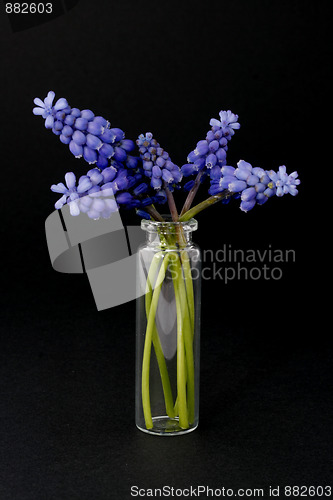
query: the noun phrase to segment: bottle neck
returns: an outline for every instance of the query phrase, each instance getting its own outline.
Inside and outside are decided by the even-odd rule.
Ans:
[[[149,245],[158,246],[162,245],[169,246],[188,246],[192,241],[192,232],[180,229],[174,232],[170,231],[146,231],[146,243]]]
[[[147,245],[157,246],[178,247],[186,247],[192,243],[192,232],[197,229],[197,222],[193,219],[185,222],[155,222],[144,220],[141,223],[142,229],[146,231],[146,241]]]

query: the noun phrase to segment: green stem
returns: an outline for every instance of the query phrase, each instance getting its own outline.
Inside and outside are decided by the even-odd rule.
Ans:
[[[233,194],[226,190],[216,195],[212,196],[200,203],[193,207],[182,215],[179,219],[180,222],[188,221],[196,215],[203,210],[227,197],[231,196]]]
[[[184,286],[185,297],[182,303],[183,307],[186,307],[186,312],[189,316],[189,329],[184,330],[189,333],[189,337],[186,336],[187,341],[190,337],[191,343],[187,342],[188,350],[190,358],[187,360],[185,352],[185,357],[187,369],[185,383],[189,380],[190,393],[189,398],[189,409],[190,423],[192,423],[194,419],[195,398],[194,389],[194,364],[192,363],[193,355],[191,344],[193,345],[194,331],[194,321],[195,315],[193,285],[190,262],[187,251],[185,250],[180,250],[181,259],[180,266],[176,271],[176,276],[181,279],[180,283]],[[186,244],[186,238],[183,229],[182,224],[178,224],[176,230],[178,243],[178,247],[183,248]],[[174,412],[177,416],[179,412],[179,396],[177,395],[174,407]],[[182,275],[182,264],[184,272],[185,286],[184,285]]]
[[[188,298],[183,277],[183,271],[180,259],[177,256],[176,265],[176,270],[177,274],[175,292],[178,296],[178,300],[182,311],[182,322],[186,364],[187,370],[187,381],[186,379],[187,386],[188,408],[188,417],[189,423],[193,423],[194,419],[195,397],[194,363],[193,350],[193,336],[188,303]],[[177,301],[177,295],[176,297],[176,303]]]
[[[180,294],[179,285],[179,265],[178,267],[179,260],[177,255],[173,254],[173,259],[175,266],[174,270],[176,275],[173,279],[175,294],[177,317],[177,401],[179,417],[179,423],[180,427],[185,429],[189,427],[187,404],[186,387],[186,369],[185,346],[185,324],[184,309]]]
[[[183,250],[181,253],[181,259],[183,267],[186,291],[187,300],[191,325],[192,337],[194,334],[194,323],[195,317],[194,302],[193,279],[192,281],[191,267],[189,257],[187,251]]]
[[[190,326],[192,345],[193,347],[194,332],[195,310],[194,306],[194,302],[193,283],[190,263],[187,251],[183,250],[181,253],[181,258],[183,266],[186,294],[186,300],[188,308],[188,312],[190,319]],[[178,396],[174,406],[174,412],[177,416],[178,412]],[[194,405],[194,401],[192,408],[194,413]],[[193,412],[193,418],[194,414]]]
[[[142,367],[142,403],[146,426],[147,429],[151,429],[153,426],[151,411],[149,383],[150,367],[151,347],[155,323],[156,312],[161,289],[170,257],[170,254],[166,254],[163,260],[160,268],[152,297],[147,325]]]
[[[174,418],[175,416],[171,386],[165,359],[155,323],[153,329],[152,340],[159,368],[167,413],[170,418]],[[153,285],[159,265],[163,257],[163,253],[161,252],[155,254],[150,266],[147,279],[146,296],[146,317],[149,318],[152,298]]]
[[[175,411],[179,413],[180,426],[184,427],[183,422],[191,424],[194,420],[195,402],[194,358],[193,357],[193,342],[192,327],[189,313],[188,302],[181,263],[179,257],[174,255],[174,283],[177,314],[177,385],[178,393],[175,405]],[[187,397],[186,394],[186,387],[187,389]],[[187,410],[185,413],[185,407]]]

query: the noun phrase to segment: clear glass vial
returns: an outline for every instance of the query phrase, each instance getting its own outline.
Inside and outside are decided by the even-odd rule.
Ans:
[[[192,232],[197,229],[197,222],[193,219],[186,222],[155,222],[143,220],[141,226],[146,233],[146,244],[139,249],[137,256],[137,298],[136,339],[136,424],[139,429],[150,434],[171,436],[184,434],[192,431],[198,426],[199,410],[199,361],[200,355],[201,259],[200,249],[192,241]]]

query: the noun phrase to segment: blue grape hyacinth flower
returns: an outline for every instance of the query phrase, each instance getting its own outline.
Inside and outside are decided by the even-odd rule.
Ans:
[[[228,143],[239,128],[238,116],[230,111],[220,111],[219,120],[214,118],[210,120],[211,129],[207,133],[205,139],[198,141],[194,150],[188,154],[188,163],[180,168],[172,162],[168,152],[163,149],[150,132],[140,135],[136,141],[140,157],[131,155],[135,147],[135,143],[127,138],[121,128],[111,127],[110,122],[101,116],[97,116],[89,109],[71,108],[65,98],[60,98],[54,103],[55,93],[51,90],[44,100],[35,97],[33,113],[45,119],[45,127],[57,135],[62,143],[68,145],[70,151],[77,158],[82,158],[93,167],[77,181],[73,172],[68,172],[65,176],[65,183],[52,184],[51,190],[62,195],[55,205],[58,210],[69,203],[71,214],[87,213],[90,218],[108,217],[120,208],[135,209],[139,216],[149,219],[152,214],[158,215],[153,205],[167,203],[173,207],[173,213],[178,214],[172,202],[173,198],[170,192],[181,187],[182,178],[196,175],[195,179],[188,179],[182,188],[189,193],[184,204],[182,217],[188,211],[199,186],[207,177],[210,181],[209,194],[216,198],[214,202],[228,203],[231,198],[240,198],[240,209],[247,212],[257,204],[261,205],[274,195],[280,197],[287,193],[295,196],[298,192],[297,187],[300,183],[297,172],[287,174],[285,165],[280,166],[277,172],[256,167],[241,159],[235,168],[227,164]]]
[[[223,166],[219,172],[215,171],[214,179],[211,176],[211,183],[209,193],[213,196],[228,190],[231,196],[241,199],[240,207],[242,211],[246,212],[252,209],[256,204],[261,205],[267,202],[268,199],[275,195],[280,196],[289,193],[295,196],[298,192],[296,186],[300,184],[297,172],[287,175],[285,166],[280,166],[278,172],[272,170],[268,171],[258,167],[254,167],[249,163],[241,159],[237,164],[237,168],[230,166]]]
[[[33,114],[42,116],[45,120],[45,127],[52,130],[55,135],[59,136],[60,141],[64,144],[68,145],[71,152],[77,159],[82,157],[90,164],[95,164],[98,168],[103,169],[111,165],[122,167],[135,168],[137,164],[137,159],[129,154],[135,147],[134,142],[125,138],[124,132],[118,128],[111,128],[110,122],[101,116],[96,116],[91,110],[87,109],[81,111],[77,108],[71,108],[66,99],[61,98],[53,105],[55,93],[51,90],[43,101],[38,98],[34,98],[34,103],[38,106],[33,109]]]
[[[221,120],[219,120],[212,118],[210,121],[210,125],[213,127],[217,127],[222,129],[224,137],[229,137],[235,134],[235,130],[240,129],[240,125],[238,122],[238,115],[234,114],[229,110],[227,111],[220,111],[219,115]]]
[[[240,128],[238,121],[238,116],[229,111],[220,111],[220,121],[213,118],[210,121],[211,128],[206,135],[205,139],[198,142],[195,149],[188,154],[187,161],[189,162],[181,167],[181,171],[185,177],[196,175],[200,172],[204,173],[211,177],[212,170],[215,166],[220,167],[226,165],[226,160],[228,147],[228,143],[234,134],[234,131]]]
[[[117,169],[112,166],[101,170],[96,167],[91,169],[77,181],[74,172],[68,172],[65,176],[65,183],[52,184],[51,190],[62,195],[60,199],[55,203],[55,209],[61,209],[65,204],[69,204],[71,215],[76,216],[82,213],[86,213],[91,219],[107,218],[120,208],[130,209],[133,208],[137,209],[138,215],[147,217],[145,207],[154,204],[164,204],[166,201],[166,195],[163,189],[149,197],[149,188],[148,184],[142,181],[142,175],[138,173],[133,174],[133,170],[123,168]]]
[[[53,91],[49,91],[47,96],[43,101],[39,98],[34,98],[34,103],[36,106],[33,110],[33,114],[42,116],[45,120],[45,127],[49,129],[53,128],[55,118],[55,114],[59,111],[63,111],[64,109],[68,108],[68,104],[66,98],[59,98],[53,107],[53,102],[55,97],[55,93]]]
[[[55,209],[61,209],[65,204],[69,205],[71,216],[77,216],[81,213],[86,213],[91,219],[107,218],[119,208],[117,203],[114,198],[114,192],[110,184],[103,184],[106,176],[102,174],[96,169],[92,169],[85,175],[80,177],[77,183],[75,174],[69,171],[65,176],[65,183],[60,183],[51,186],[51,191],[62,194],[62,196],[55,204]]]
[[[280,197],[284,195],[289,193],[293,196],[297,195],[298,191],[296,186],[300,184],[300,180],[297,178],[298,176],[297,172],[293,172],[292,174],[288,175],[286,172],[286,166],[282,165],[284,166],[280,166],[278,172],[274,172],[273,170],[268,171],[267,173],[270,178],[274,183],[276,188],[276,195]]]
[[[63,194],[54,207],[59,209],[68,202],[72,215],[77,215],[81,212],[85,212],[92,218],[106,217],[121,206],[125,208],[143,208],[154,203],[165,203],[166,197],[164,190],[157,192],[149,186],[149,182],[144,182],[144,176],[146,172],[143,168],[140,157],[131,155],[135,147],[135,143],[131,139],[126,139],[123,131],[119,128],[112,128],[109,121],[101,116],[97,116],[89,109],[82,110],[70,107],[66,99],[60,98],[54,105],[55,93],[51,90],[43,101],[38,98],[34,99],[35,106],[33,113],[44,118],[46,127],[59,137],[60,141],[68,146],[72,154],[77,158],[83,158],[93,166],[85,175],[81,176],[77,185],[75,176],[71,171],[65,175],[65,183],[53,184],[51,190]],[[107,194],[112,194],[112,200],[107,198]]]
[[[76,177],[73,172],[69,172],[65,174],[65,180],[66,186],[64,183],[60,183],[52,185],[51,189],[53,192],[62,194],[62,196],[55,204],[55,208],[58,209],[62,208],[66,203],[70,205],[70,213],[74,216],[79,215],[80,211],[79,207],[78,202],[81,196],[85,196],[92,187],[93,185],[88,176],[83,177],[79,181],[77,186],[76,184]]]
[[[136,142],[137,143],[142,161],[144,175],[150,178],[150,185],[154,190],[158,191],[167,186],[170,191],[178,187],[180,182],[181,182],[183,175],[179,167],[172,162],[168,152],[166,152],[154,138],[152,133],[148,132],[145,134],[140,134]]]

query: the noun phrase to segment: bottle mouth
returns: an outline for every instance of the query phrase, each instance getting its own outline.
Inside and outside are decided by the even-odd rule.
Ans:
[[[177,227],[181,227],[183,231],[187,232],[187,231],[191,232],[197,230],[198,226],[197,220],[193,218],[187,221],[181,222],[176,222],[172,220],[171,216],[163,215],[164,221],[162,222],[158,221],[154,221],[143,219],[141,222],[141,228],[148,232],[163,232],[161,233],[170,232],[174,232]]]

